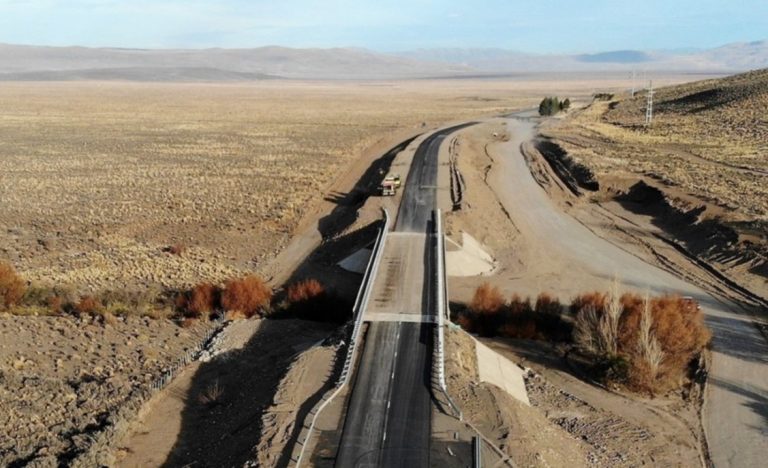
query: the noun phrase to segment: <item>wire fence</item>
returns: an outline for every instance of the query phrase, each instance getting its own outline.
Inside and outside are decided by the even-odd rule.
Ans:
[[[195,346],[162,371],[161,375],[147,385],[143,385],[133,389],[128,396],[108,417],[104,430],[92,435],[86,449],[70,462],[70,466],[75,467],[112,466],[116,465],[113,454],[113,450],[118,442],[128,433],[133,423],[146,407],[145,403],[167,386],[190,363],[200,358],[208,345],[212,340],[224,327],[226,321],[222,315],[214,321]]]

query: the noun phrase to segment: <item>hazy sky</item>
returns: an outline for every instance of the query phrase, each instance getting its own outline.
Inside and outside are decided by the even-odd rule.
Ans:
[[[711,47],[731,42],[768,39],[768,0],[438,0],[129,0],[0,0],[0,42],[21,44],[135,47],[254,47],[266,45],[305,47],[355,46],[385,51],[438,47],[499,47],[531,52],[584,52],[624,49]]]

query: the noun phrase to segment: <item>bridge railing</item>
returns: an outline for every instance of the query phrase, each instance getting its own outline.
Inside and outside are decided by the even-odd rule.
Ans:
[[[327,392],[311,410],[309,416],[309,423],[305,422],[304,428],[299,435],[288,466],[299,468],[307,455],[307,449],[319,415],[322,411],[344,388],[349,382],[351,371],[357,356],[359,338],[364,320],[364,314],[368,304],[381,260],[383,250],[390,227],[390,217],[386,209],[382,209],[384,222],[383,226],[379,231],[366,268],[353,308],[354,323],[347,348],[341,373],[335,387]]]
[[[483,466],[480,457],[480,452],[483,442],[493,450],[499,457],[500,462],[511,467],[515,466],[509,456],[486,437],[472,424],[468,420],[464,420],[462,412],[452,399],[448,391],[445,376],[445,343],[444,330],[446,326],[446,321],[450,321],[450,313],[448,303],[447,272],[445,266],[445,249],[442,216],[442,211],[437,209],[434,216],[435,225],[434,229],[436,238],[435,247],[436,262],[437,315],[437,343],[434,356],[438,385],[455,414],[455,416],[477,434],[473,442],[473,460],[474,466]]]
[[[460,420],[464,419],[461,411],[451,398],[448,392],[445,375],[445,322],[449,315],[447,288],[447,278],[445,264],[445,251],[443,227],[441,210],[436,209],[434,219],[434,228],[436,240],[434,244],[435,248],[437,307],[436,315],[437,329],[437,344],[435,347],[435,362],[437,370],[437,380],[440,389],[449,403],[455,414]]]

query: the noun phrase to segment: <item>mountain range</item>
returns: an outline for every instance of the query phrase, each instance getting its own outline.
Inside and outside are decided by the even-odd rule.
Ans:
[[[768,67],[768,40],[745,43],[735,43],[716,48],[703,50],[653,51],[624,50],[585,54],[532,54],[503,49],[427,49],[390,53],[381,53],[359,48],[302,49],[273,46],[245,49],[135,49],[37,46],[0,44],[0,80],[120,80],[143,81],[246,81],[276,78],[299,79],[399,79],[491,76],[533,73],[574,72],[666,71],[673,72],[735,72]]]

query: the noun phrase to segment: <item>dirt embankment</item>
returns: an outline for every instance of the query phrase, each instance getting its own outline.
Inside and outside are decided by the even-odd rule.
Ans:
[[[590,200],[610,207],[611,202],[617,203],[624,209],[636,215],[647,216],[659,230],[657,237],[664,242],[671,245],[747,297],[760,303],[768,299],[768,222],[759,220],[746,221],[733,219],[728,208],[683,191],[655,174],[642,175],[623,172],[616,174],[596,174],[587,165],[573,157],[555,140],[545,140],[538,143],[535,148],[547,161],[560,180],[554,182],[564,184],[575,195],[590,194]],[[552,181],[538,180],[541,185],[549,185]],[[529,154],[533,148],[523,145]],[[540,179],[545,176],[533,174]]]
[[[465,417],[509,456],[517,466],[550,466],[561,467],[588,466],[588,447],[580,441],[550,422],[543,413],[512,398],[503,390],[491,384],[480,382],[474,341],[463,331],[453,330],[446,334],[446,373],[449,392],[456,400]]]
[[[534,146],[543,156],[553,170],[567,186],[574,195],[578,195],[584,190],[593,192],[599,190],[600,186],[593,171],[587,166],[571,157],[561,146],[547,139],[540,139],[535,142]]]

